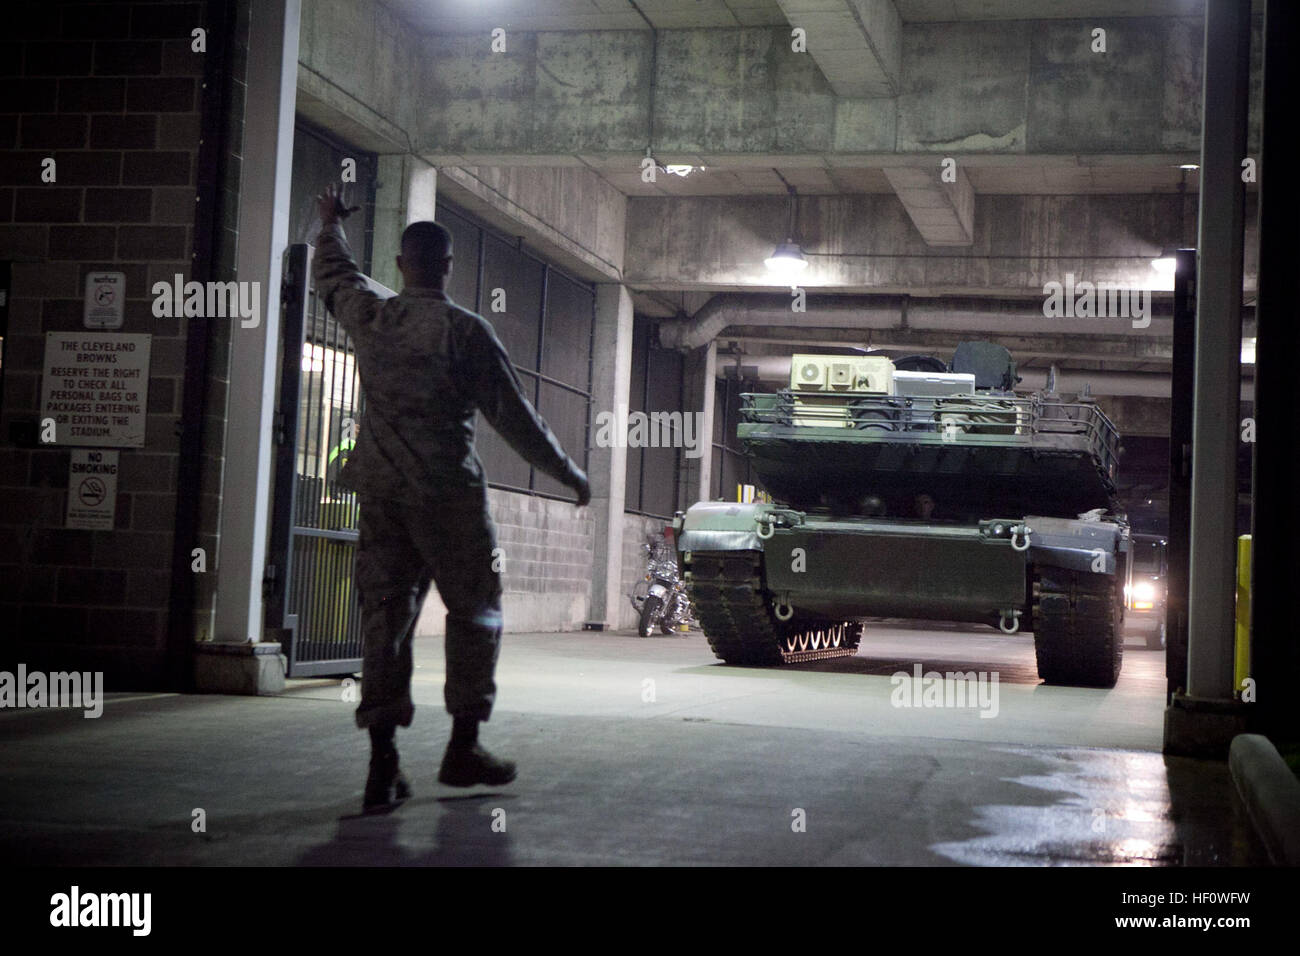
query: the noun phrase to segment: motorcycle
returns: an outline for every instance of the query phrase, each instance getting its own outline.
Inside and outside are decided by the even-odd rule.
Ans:
[[[647,543],[642,546],[647,553],[647,571],[631,597],[632,604],[639,616],[638,632],[641,637],[649,637],[656,625],[663,634],[672,634],[682,623],[696,628],[693,610],[683,582],[679,576],[675,554],[663,543],[656,546]]]

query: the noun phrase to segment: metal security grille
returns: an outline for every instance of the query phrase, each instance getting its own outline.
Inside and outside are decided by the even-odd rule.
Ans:
[[[639,315],[634,318],[631,379],[628,403],[629,413],[677,413],[683,416],[694,413],[685,406],[684,357],[676,351],[655,347],[656,331],[654,322]],[[670,446],[644,447],[639,443],[629,445],[626,451],[626,486],[625,511],[669,521],[679,504],[683,452],[676,427],[669,427],[674,443]],[[711,436],[695,435],[708,449]]]
[[[595,289],[528,251],[521,239],[502,236],[466,212],[439,200],[436,219],[452,233],[454,262],[447,290],[451,300],[486,317],[505,347],[528,397],[567,450],[585,470],[588,465],[593,397],[591,391],[595,321]],[[527,465],[480,415],[476,432],[476,447],[492,487],[521,493],[569,499],[569,489]]]
[[[337,478],[358,433],[364,405],[353,345],[310,284],[312,246],[297,243],[289,248],[283,299],[282,360],[276,427],[276,461],[274,507],[267,571],[267,626],[281,629],[290,677],[350,674],[360,669],[362,653],[360,612],[353,582],[358,510],[356,494],[339,486]],[[389,297],[395,293],[371,280],[372,289]]]

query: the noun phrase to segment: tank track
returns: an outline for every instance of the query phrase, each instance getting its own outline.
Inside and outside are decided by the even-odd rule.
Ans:
[[[1032,621],[1039,678],[1050,684],[1108,688],[1115,686],[1122,664],[1123,645],[1117,578],[1110,576],[1035,565],[1032,583]]]
[[[715,655],[728,664],[769,666],[854,656],[860,641],[862,626],[859,622],[832,622],[795,617],[785,623],[776,619],[769,602],[763,595],[761,551],[693,552],[687,585],[700,623]]]

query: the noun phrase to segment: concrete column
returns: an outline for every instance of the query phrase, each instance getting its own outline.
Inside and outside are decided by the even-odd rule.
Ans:
[[[417,157],[405,154],[386,154],[379,157],[373,233],[373,278],[392,289],[401,290],[401,278],[394,259],[400,252],[400,239],[402,232],[411,222],[434,219],[437,170]]]
[[[1207,5],[1206,20],[1204,127],[1200,221],[1193,433],[1191,570],[1189,593],[1189,696],[1224,699],[1232,697],[1232,654],[1235,588],[1236,490],[1245,188],[1240,176],[1246,148],[1250,0],[1222,0]]]
[[[1232,713],[1236,530],[1236,457],[1238,436],[1245,189],[1241,176],[1246,150],[1251,0],[1217,0],[1206,5],[1203,129],[1192,451],[1191,535],[1188,618],[1188,677],[1186,701],[1176,697],[1166,724],[1166,749],[1178,753],[1225,754],[1232,735],[1242,729]]]
[[[592,499],[589,507],[595,523],[595,554],[593,558],[593,577],[588,627],[594,629],[617,626],[619,603],[623,600],[622,581],[623,525],[626,476],[626,442],[618,441],[607,447],[593,446],[590,451],[588,476],[591,484]],[[598,434],[595,417],[603,413],[612,413],[620,423],[629,403],[633,329],[633,308],[630,294],[624,285],[611,283],[597,285],[595,330],[593,344],[592,419],[593,435]]]
[[[699,460],[699,477],[697,489],[697,501],[708,501],[712,499],[711,488],[713,446],[717,347],[715,339],[705,347],[702,364],[700,388],[701,398],[701,420],[700,429],[707,450]]]
[[[407,156],[405,160],[405,175],[406,215],[404,225],[423,220],[435,220],[435,208],[437,192],[437,169],[417,157]]]
[[[238,281],[260,283],[261,321],[255,328],[233,327],[226,424],[214,634],[216,643],[248,645],[248,653],[200,653],[196,660],[196,681],[200,689],[236,692],[274,692],[284,679],[278,655],[261,643],[263,631],[262,584],[267,551],[273,460],[271,444],[280,328],[279,313],[282,260],[287,246],[301,0],[267,0],[251,4],[247,82],[247,102],[259,104],[246,114],[239,212]]]
[[[1293,628],[1295,584],[1300,580],[1300,501],[1295,492],[1300,483],[1300,419],[1294,411],[1294,357],[1300,353],[1300,326],[1293,318],[1295,303],[1300,300],[1300,270],[1296,270],[1295,210],[1300,207],[1300,186],[1287,168],[1294,106],[1300,96],[1300,12],[1293,0],[1268,0],[1265,17],[1264,85],[1260,199],[1260,249],[1255,418],[1258,438],[1254,447],[1253,556],[1251,675],[1256,681],[1257,704],[1266,717],[1262,730],[1277,738],[1300,739],[1300,711],[1293,705],[1292,690],[1300,676],[1300,648]]]

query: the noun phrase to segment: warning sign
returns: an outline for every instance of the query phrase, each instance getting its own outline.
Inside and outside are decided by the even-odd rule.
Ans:
[[[71,529],[112,530],[114,525],[119,452],[87,449],[73,449],[71,453],[68,488],[68,501],[65,527]]]
[[[46,337],[41,399],[41,419],[52,418],[55,423],[53,444],[102,447],[144,447],[151,336],[146,334],[75,332],[49,332]]]
[[[86,277],[84,300],[83,325],[88,329],[120,329],[123,323],[125,292],[125,274],[121,272],[90,272]]]

